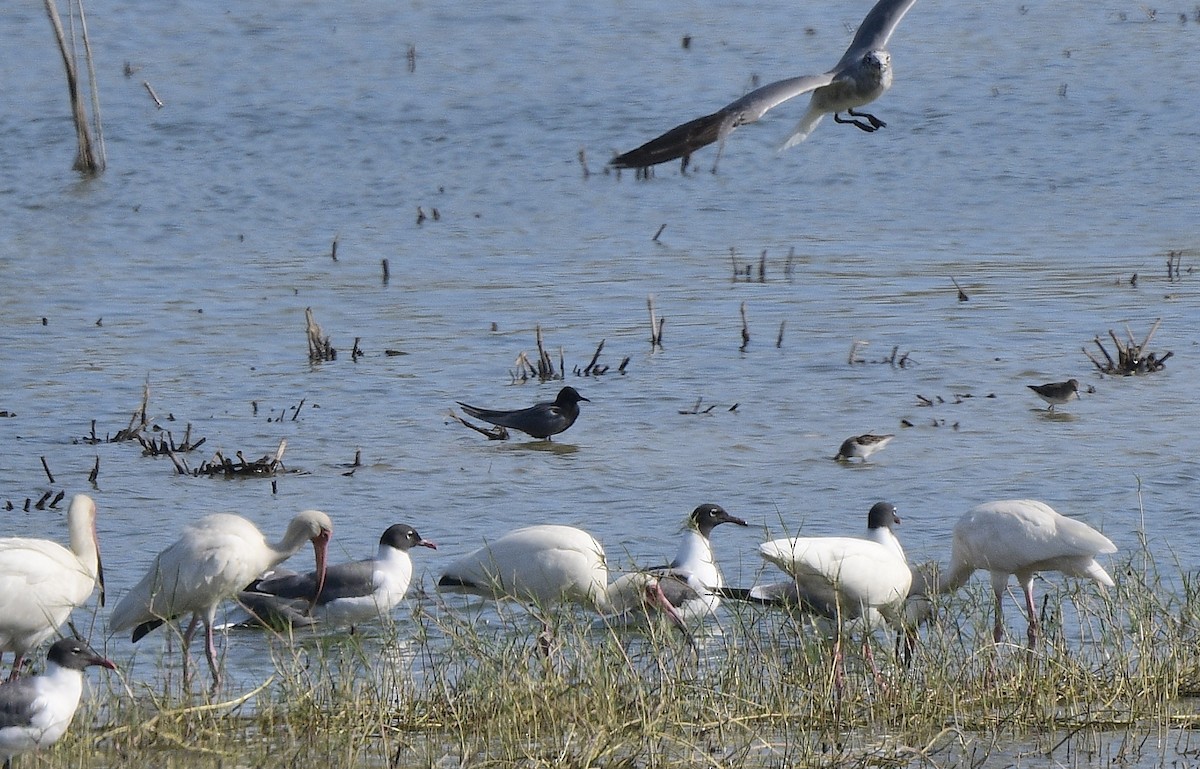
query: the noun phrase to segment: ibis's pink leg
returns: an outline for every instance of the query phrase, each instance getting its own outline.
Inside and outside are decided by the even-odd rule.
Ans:
[[[997,644],[1002,640],[1004,633],[1002,610],[1002,605],[1003,589],[995,589],[995,613],[996,615],[994,629],[994,640]]]
[[[214,633],[211,621],[207,619],[204,621],[205,629],[206,657],[213,677],[213,690],[216,691],[220,685],[220,674],[216,654],[214,639]]]
[[[1038,633],[1039,625],[1038,617],[1034,601],[1032,586],[1032,577],[1023,585],[1025,596],[1029,623],[1027,633],[1029,646],[1033,647],[1036,641]]]
[[[183,677],[185,684],[189,679],[189,656],[190,644],[200,621],[200,614],[194,614],[182,638],[183,653]]]

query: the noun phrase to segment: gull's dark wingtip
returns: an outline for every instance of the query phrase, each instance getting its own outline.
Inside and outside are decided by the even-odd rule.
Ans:
[[[720,136],[720,129],[726,116],[723,110],[682,124],[649,141],[637,148],[613,158],[608,164],[612,167],[622,169],[636,169],[645,168],[689,156],[696,150],[715,142]]]

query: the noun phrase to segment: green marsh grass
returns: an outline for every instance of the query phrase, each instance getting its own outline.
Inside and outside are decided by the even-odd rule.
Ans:
[[[829,643],[805,616],[728,603],[690,646],[673,627],[653,623],[641,630],[612,627],[581,611],[550,614],[554,641],[548,658],[538,650],[540,623],[518,609],[466,609],[427,598],[415,599],[410,614],[352,635],[237,633],[226,643],[259,644],[273,661],[274,673],[258,683],[212,696],[198,689],[184,694],[166,653],[148,679],[92,678],[93,694],[68,734],[43,760],[57,766],[252,767],[737,767],[982,766],[995,757],[1004,765],[1049,757],[1083,765],[1117,762],[1141,766],[1171,765],[1165,755],[1186,762],[1200,759],[1200,745],[1191,735],[1200,724],[1192,698],[1200,694],[1200,599],[1194,574],[1154,559],[1144,547],[1112,562],[1115,590],[1052,577],[1037,582],[1044,633],[1033,650],[1025,648],[1025,619],[1013,600],[1006,601],[1008,640],[996,645],[991,640],[992,595],[986,580],[977,578],[958,594],[942,599],[907,668],[884,632],[872,638],[884,685],[879,685],[859,657],[857,639],[846,639],[846,681],[840,692],[832,683]]]

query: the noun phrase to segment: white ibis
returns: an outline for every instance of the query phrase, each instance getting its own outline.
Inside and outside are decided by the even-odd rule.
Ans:
[[[872,434],[868,433],[846,439],[841,445],[837,454],[834,459],[838,461],[848,461],[855,457],[860,457],[864,464],[870,456],[886,447],[895,436],[891,434]]]
[[[375,558],[333,565],[327,568],[323,589],[319,589],[319,576],[316,571],[303,574],[275,572],[255,582],[237,595],[238,602],[250,613],[240,624],[264,624],[271,627],[320,625],[328,627],[350,626],[386,615],[404,598],[411,582],[413,567],[409,552],[414,547],[436,548],[436,544],[422,538],[411,525],[396,524],[389,527],[381,536]]]
[[[539,403],[529,407],[515,410],[502,410],[478,408],[459,401],[458,404],[466,414],[492,424],[524,432],[535,438],[550,440],[551,436],[563,432],[572,426],[579,416],[579,402],[589,400],[581,395],[574,387],[566,386],[561,389],[553,402]]]
[[[777,81],[753,90],[713,113],[682,124],[633,150],[614,158],[609,164],[617,168],[644,168],[679,158],[687,159],[693,151],[718,141],[718,161],[727,136],[739,126],[755,122],[771,109],[795,97],[812,92],[808,109],[781,148],[787,148],[806,139],[825,114],[833,113],[835,122],[850,124],[866,132],[873,132],[887,124],[868,113],[856,112],[855,108],[868,104],[884,94],[892,86],[893,78],[890,55],[885,48],[893,32],[915,0],[879,0],[865,17],[848,48],[833,69],[818,75],[805,75]],[[851,118],[841,118],[840,112],[846,112]]]
[[[657,578],[663,594],[673,606],[681,619],[689,623],[714,613],[721,602],[719,590],[724,587],[724,580],[716,562],[711,540],[713,529],[722,523],[731,523],[744,527],[748,524],[742,519],[731,515],[718,504],[706,503],[695,508],[688,518],[684,534],[674,559],[668,566],[651,568],[645,571]],[[633,579],[637,575],[625,575],[616,582]]]
[[[48,747],[62,737],[74,717],[83,689],[82,670],[93,665],[115,670],[114,664],[99,655],[82,640],[67,637],[52,644],[48,650],[46,671],[40,674],[0,684],[0,757],[8,769],[12,756]]]
[[[774,540],[762,544],[759,549],[761,556],[794,578],[798,602],[809,611],[835,620],[840,628],[834,648],[834,680],[840,689],[841,671],[841,627],[846,620],[862,618],[869,626],[874,611],[890,625],[900,631],[905,631],[905,603],[912,584],[913,576],[901,546],[892,531],[892,526],[900,522],[894,506],[886,502],[878,502],[869,510],[866,538],[838,537],[794,538]],[[875,667],[869,644],[864,643],[864,654]]]
[[[682,628],[684,623],[663,592],[658,580],[645,573],[608,584],[609,574],[602,545],[586,531],[570,526],[547,524],[521,528],[508,533],[457,560],[444,571],[436,588],[441,592],[471,594],[495,600],[512,599],[530,605],[540,612],[562,603],[573,603],[591,608],[602,614],[621,614],[643,605],[661,611]]]
[[[1015,575],[1024,592],[1028,621],[1027,637],[1031,647],[1037,639],[1038,619],[1033,597],[1032,582],[1034,574],[1043,571],[1059,571],[1069,576],[1086,578],[1110,588],[1116,584],[1095,558],[1099,554],[1114,553],[1117,548],[1108,538],[1083,522],[1061,515],[1043,502],[1025,499],[997,501],[981,504],[967,511],[954,527],[950,568],[941,590],[949,593],[962,586],[976,569],[987,569],[990,573],[995,599],[994,639],[998,642],[1003,638],[1002,598],[1010,575]]]
[[[25,655],[56,634],[75,608],[84,604],[99,584],[101,606],[104,602],[104,580],[95,525],[96,505],[88,495],[74,495],[67,514],[70,550],[50,540],[26,538],[0,538],[0,654],[13,651],[16,656],[11,678],[18,676]]]
[[[227,514],[211,515],[186,528],[180,539],[157,555],[147,573],[119,602],[110,616],[110,627],[114,632],[133,628],[132,640],[136,642],[163,623],[187,613],[192,613],[192,619],[183,637],[183,663],[186,678],[190,642],[199,624],[205,624],[205,652],[216,689],[221,682],[213,638],[213,624],[218,606],[224,599],[233,597],[250,582],[288,558],[307,542],[312,541],[318,577],[318,596],[324,579],[328,543],[332,534],[332,522],[324,512],[309,510],[296,515],[290,523],[282,540],[272,545],[253,523],[237,515]]]

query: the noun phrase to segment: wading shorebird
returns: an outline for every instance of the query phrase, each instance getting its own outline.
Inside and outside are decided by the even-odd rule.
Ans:
[[[1026,385],[1039,397],[1050,405],[1046,411],[1053,411],[1055,405],[1062,405],[1073,399],[1079,399],[1078,386],[1078,381],[1073,378],[1065,382],[1051,383],[1039,385]]]
[[[834,459],[840,461],[848,461],[852,458],[859,457],[865,462],[870,456],[884,448],[895,436],[891,434],[864,434],[846,439],[841,445],[837,454]]]

